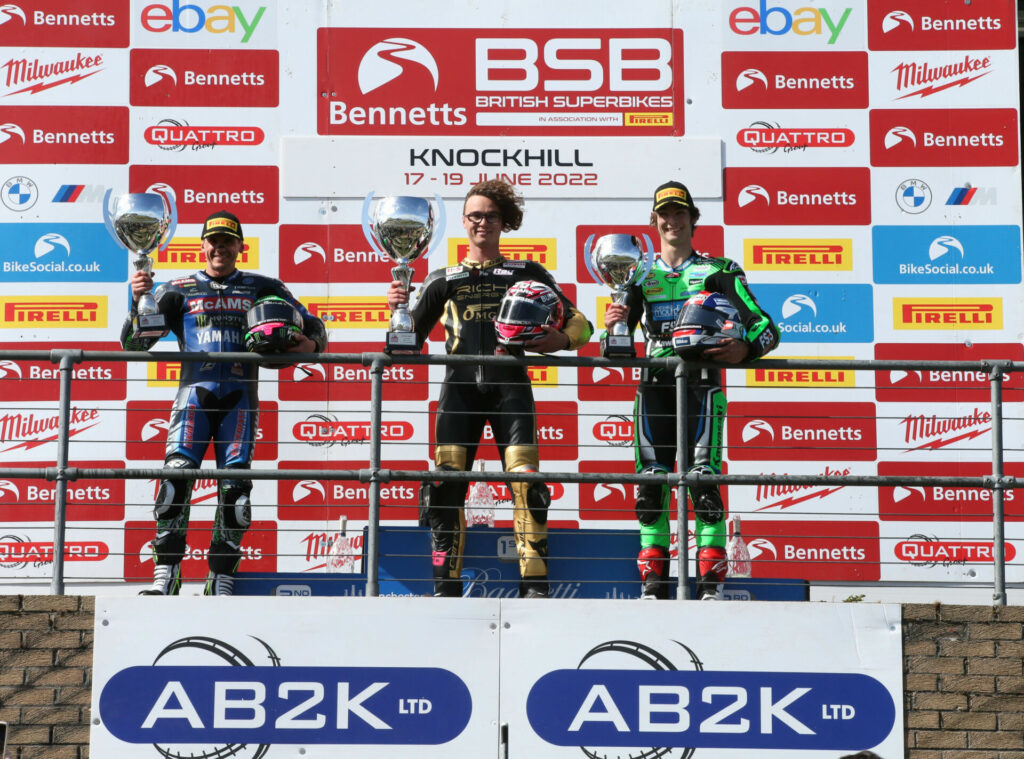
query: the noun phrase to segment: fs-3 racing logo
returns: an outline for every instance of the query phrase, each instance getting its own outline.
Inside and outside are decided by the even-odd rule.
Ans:
[[[433,90],[437,90],[439,78],[438,66],[433,56],[422,44],[406,38],[396,37],[383,40],[372,46],[361,59],[358,69],[358,81],[360,92],[365,95],[401,76],[407,63],[414,63],[426,70],[430,75],[434,85]]]

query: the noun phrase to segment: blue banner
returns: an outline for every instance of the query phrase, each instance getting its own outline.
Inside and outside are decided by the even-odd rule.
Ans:
[[[864,284],[839,285],[833,284],[801,284],[797,285],[759,284],[754,290],[761,306],[771,315],[779,329],[782,342],[844,343],[848,342],[869,343],[874,341],[874,315],[872,286]]]
[[[878,284],[1009,284],[1021,282],[1021,262],[1020,229],[1016,226],[875,226],[872,232],[873,262],[873,279]]]
[[[63,224],[18,223],[0,225],[5,243],[0,249],[0,272],[5,281],[14,282],[127,282],[130,266],[130,254],[110,237],[104,224]]]

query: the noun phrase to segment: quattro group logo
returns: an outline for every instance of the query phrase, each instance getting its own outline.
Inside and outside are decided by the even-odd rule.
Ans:
[[[877,225],[872,228],[873,272],[875,282],[885,284],[937,284],[960,285],[1009,284],[1021,282],[1020,228],[1016,226],[891,226]]]
[[[277,50],[187,50],[133,49],[130,54],[130,105],[137,106],[181,107],[276,107],[279,102],[279,54]]]
[[[1016,166],[1018,161],[1018,121],[1016,109],[1001,108],[964,108],[960,109],[917,109],[913,110],[873,109],[869,112],[871,165],[876,166]]]
[[[787,109],[867,108],[868,104],[868,57],[866,52],[727,52],[722,52],[722,107],[728,109]]]
[[[757,403],[735,402],[730,405],[727,424],[728,457],[732,460],[762,461],[766,460],[781,461],[874,461],[877,456],[877,440],[875,408],[873,403]]]
[[[318,29],[318,91],[333,93],[330,98],[317,98],[319,134],[567,134],[582,131],[596,135],[667,135],[683,133],[682,32],[677,29],[435,29],[325,28]]]
[[[878,0],[868,4],[868,45],[870,50],[1006,50],[1014,48],[1016,40],[1015,5],[1013,0],[991,0],[985,3],[962,3],[938,4],[925,0]]]
[[[727,225],[806,225],[809,218],[819,225],[868,225],[871,220],[870,169],[857,167],[748,168],[725,168],[725,196],[724,217]]]
[[[986,361],[991,365],[1007,361],[1024,361],[1024,350],[1020,343],[980,343],[971,341],[969,345],[958,343],[877,343],[874,348],[875,360],[946,361],[975,362],[976,366],[959,369],[933,369],[880,371],[875,373],[875,393],[877,401],[901,403],[988,403],[991,399],[990,373],[979,364]],[[1004,402],[1018,402],[1024,400],[1024,373],[1015,372],[1002,374],[1002,394]]]
[[[259,126],[192,126],[183,119],[164,118],[152,126],[146,128],[143,135],[147,143],[152,144],[165,151],[180,152],[188,149],[194,151],[208,149],[220,146],[246,147],[259,145],[264,141],[265,133]]]
[[[86,7],[70,7],[60,2],[42,3],[31,0],[19,0],[14,2],[0,4],[0,47],[52,47],[123,48],[129,45],[130,30],[129,5],[125,0],[95,0]]]
[[[126,164],[128,160],[129,126],[127,107],[114,106],[6,106],[0,116],[0,161],[11,164]]]
[[[847,128],[836,127],[806,128],[786,128],[777,123],[765,121],[756,121],[737,133],[736,138],[737,144],[759,154],[774,154],[781,150],[783,154],[810,148],[842,148],[852,146],[855,140],[855,133]],[[761,81],[752,74],[751,78],[755,81]]]

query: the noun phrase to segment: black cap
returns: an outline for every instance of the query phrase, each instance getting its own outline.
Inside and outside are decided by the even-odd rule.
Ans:
[[[672,204],[677,204],[690,209],[695,209],[689,190],[682,184],[678,182],[670,181],[658,187],[655,192],[654,196],[653,211],[656,212]]]
[[[210,236],[216,234],[226,234],[242,240],[244,239],[241,225],[237,217],[233,214],[225,210],[221,210],[213,213],[205,221],[201,236],[201,239],[205,239]]]

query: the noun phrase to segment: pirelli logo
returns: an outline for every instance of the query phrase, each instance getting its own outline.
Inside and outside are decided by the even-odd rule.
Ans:
[[[744,269],[749,270],[794,271],[853,271],[852,239],[744,239]]]
[[[644,127],[669,126],[673,126],[673,114],[670,112],[642,112],[630,113],[628,112],[624,114],[624,125]]]
[[[500,244],[500,251],[503,256],[511,260],[529,260],[541,264],[550,270],[557,269],[556,238],[525,238],[523,239],[501,239]],[[450,238],[448,242],[448,266],[455,266],[469,253],[469,244],[466,238]]]
[[[595,325],[597,330],[605,330],[604,316],[606,308],[612,301],[611,296],[599,296],[596,300],[595,309],[594,313],[596,317]]]
[[[532,366],[528,368],[528,375],[532,385],[557,387],[558,383],[558,372],[557,367]]]
[[[107,328],[107,296],[69,297],[23,297],[0,297],[0,328]]]
[[[855,387],[855,372],[844,369],[784,369],[755,367],[746,371],[746,383],[748,387]],[[853,360],[854,356],[848,357],[828,357],[833,360]],[[785,358],[796,359],[800,357],[777,356],[773,355],[772,358]]]
[[[177,387],[181,374],[181,362],[149,362],[147,365],[147,386],[152,387]]]
[[[1003,315],[1002,298],[894,298],[893,303],[894,328],[912,330],[1001,330],[1003,326]]]
[[[154,262],[154,269],[182,269],[205,268],[207,261],[201,249],[201,237],[179,237],[175,236],[165,250],[155,251],[151,256]],[[244,241],[242,250],[236,262],[238,269],[257,270],[259,266],[259,238],[251,238]]]
[[[300,300],[312,314],[321,318],[328,329],[386,329],[389,325],[391,313],[385,297],[338,296],[330,298],[300,298]]]

